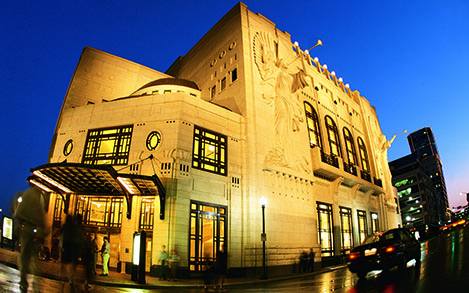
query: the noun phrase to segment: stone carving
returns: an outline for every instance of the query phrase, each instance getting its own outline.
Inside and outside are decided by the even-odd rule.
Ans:
[[[272,40],[269,34],[263,32],[259,32],[254,36],[253,45],[254,60],[263,83],[262,84],[267,86],[262,94],[262,98],[264,102],[273,107],[274,113],[274,117],[275,136],[272,148],[266,156],[265,161],[278,165],[310,172],[306,158],[299,159],[294,155],[296,153],[292,144],[294,132],[300,131],[300,124],[303,120],[303,108],[300,97],[296,92],[299,90],[309,86],[306,80],[306,74],[304,69],[296,69],[294,73],[289,72],[292,66],[279,56],[278,42]]]

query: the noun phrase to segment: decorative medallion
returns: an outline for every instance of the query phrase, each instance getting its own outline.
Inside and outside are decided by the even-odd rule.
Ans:
[[[66,156],[70,155],[73,149],[73,141],[74,140],[70,139],[65,143],[63,151],[63,154]]]
[[[149,151],[152,151],[156,149],[159,145],[161,141],[161,135],[160,133],[156,131],[152,131],[147,137],[146,142],[146,146]]]

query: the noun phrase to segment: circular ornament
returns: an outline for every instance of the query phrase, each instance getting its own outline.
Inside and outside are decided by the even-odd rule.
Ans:
[[[147,137],[146,142],[146,146],[149,151],[152,151],[156,149],[159,145],[161,141],[161,135],[160,133],[156,131],[152,131]]]
[[[74,140],[70,139],[65,143],[63,151],[63,154],[66,156],[70,155],[73,149],[73,141]]]

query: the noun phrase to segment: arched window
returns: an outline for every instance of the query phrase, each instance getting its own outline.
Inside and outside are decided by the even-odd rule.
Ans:
[[[343,131],[345,144],[347,155],[347,157],[349,165],[356,165],[358,164],[357,160],[356,151],[354,143],[354,140],[350,131],[345,127],[344,126]]]
[[[370,172],[370,169],[368,157],[366,146],[364,142],[361,137],[358,137],[357,142],[358,140],[358,147],[360,155],[361,162],[362,168],[363,171]]]
[[[308,129],[310,144],[311,147],[317,146],[321,148],[322,148],[321,139],[321,135],[320,131],[318,115],[317,114],[313,107],[308,103],[304,101],[305,112],[307,125]]]
[[[339,136],[336,124],[335,123],[330,116],[326,116],[325,119],[326,123],[326,127],[328,135],[328,139],[331,153],[331,155],[334,155],[338,157],[342,157],[340,143]]]

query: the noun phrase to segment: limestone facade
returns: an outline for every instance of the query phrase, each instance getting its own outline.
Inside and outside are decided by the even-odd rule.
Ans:
[[[262,213],[259,201],[262,196],[267,200],[265,215],[267,264],[272,273],[296,266],[301,250],[314,248],[316,265],[332,263],[363,239],[363,235],[400,225],[395,188],[392,187],[386,151],[390,144],[382,133],[375,110],[358,91],[353,91],[331,72],[292,42],[289,33],[279,30],[273,22],[247,9],[241,2],[228,12],[185,56],[176,60],[165,74],[90,47],[84,49],[63,102],[51,147],[48,163],[67,162],[83,163],[90,130],[132,126],[127,162],[113,168],[137,175],[157,175],[165,185],[166,191],[164,220],[158,217],[159,201],[154,197],[133,196],[131,205],[123,204],[120,228],[97,227],[89,223],[88,230],[101,236],[108,235],[111,241],[111,267],[131,262],[132,234],[140,229],[143,200],[153,200],[154,220],[147,247],[147,267],[157,264],[161,245],[176,249],[181,258],[181,271],[195,272],[200,270],[204,257],[214,258],[220,245],[225,243],[228,253],[228,266],[233,275],[257,275],[262,264]],[[195,157],[195,134],[206,130],[225,143],[226,155],[217,158],[224,163],[215,171],[197,164]],[[149,133],[157,130],[161,140],[155,150],[149,150],[146,145]],[[71,194],[69,213],[79,214],[80,198],[87,195]],[[57,211],[57,195],[52,193],[49,211]],[[74,142],[72,152],[65,155],[64,148],[70,139]],[[130,205],[132,209],[130,219],[125,216]],[[49,212],[51,224],[57,215]]]

